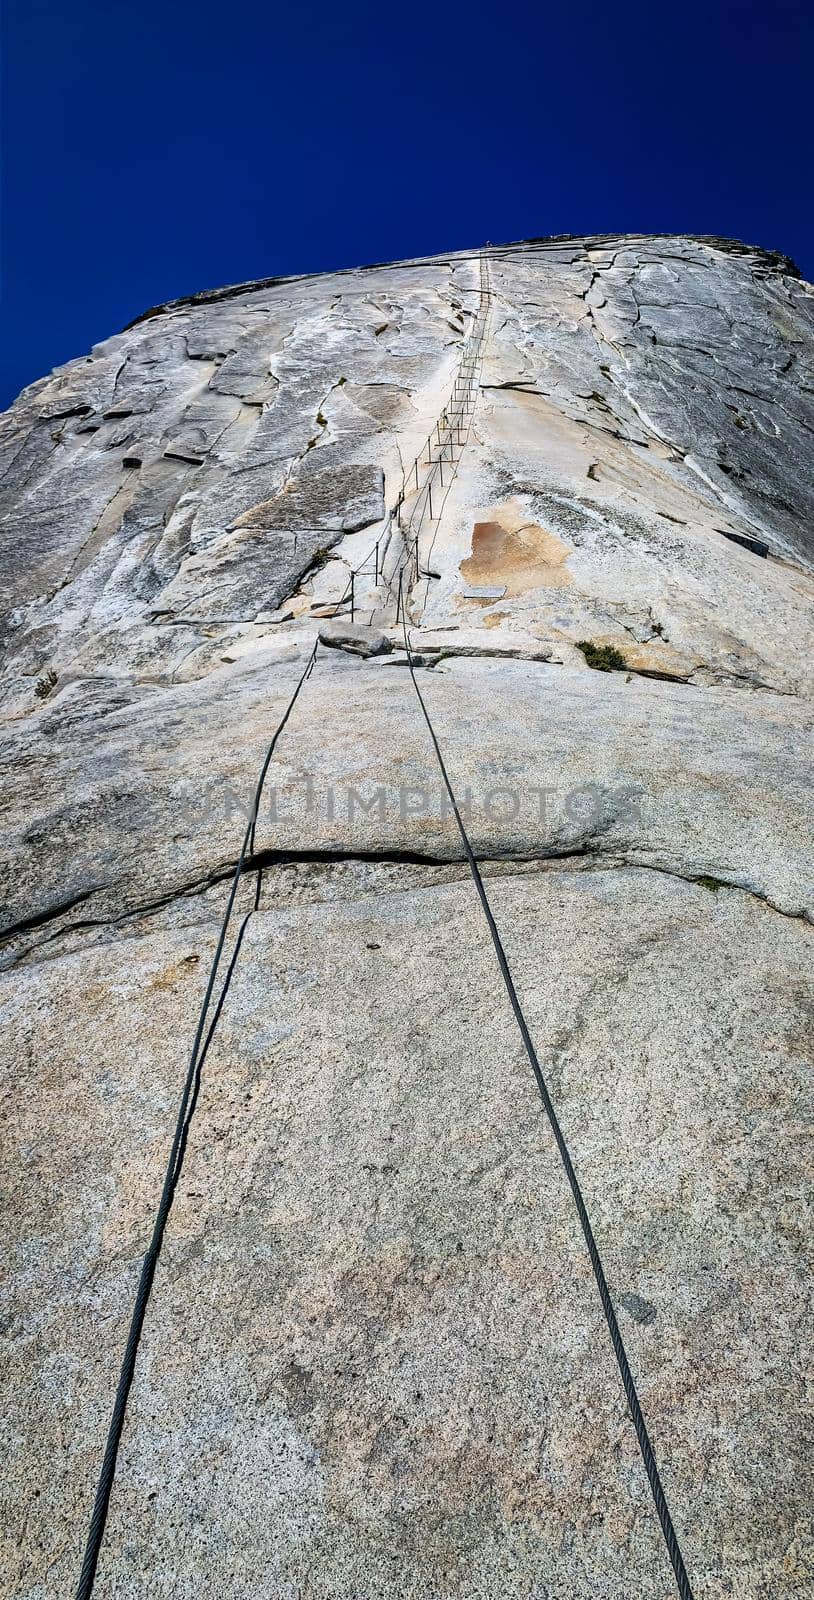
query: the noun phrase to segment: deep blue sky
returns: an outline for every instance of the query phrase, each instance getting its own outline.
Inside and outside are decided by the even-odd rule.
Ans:
[[[692,0],[678,7],[642,0],[501,0],[444,6],[242,0],[5,0],[4,38],[0,404],[7,404],[21,386],[116,330],[152,303],[198,289],[259,276],[329,268],[539,234],[623,229],[723,233],[782,249],[814,278],[811,75],[814,46],[812,6],[799,0]]]

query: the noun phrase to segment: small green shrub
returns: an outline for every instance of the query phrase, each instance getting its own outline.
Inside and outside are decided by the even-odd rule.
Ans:
[[[593,641],[578,641],[577,646],[582,652],[589,667],[599,671],[618,671],[627,669],[627,663],[624,656],[615,646],[607,644],[598,644]]]
[[[725,881],[710,875],[700,875],[694,881],[699,885],[711,892],[716,893],[723,887],[726,887]]]

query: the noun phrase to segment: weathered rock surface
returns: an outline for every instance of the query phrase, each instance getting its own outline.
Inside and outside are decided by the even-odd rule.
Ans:
[[[337,622],[321,625],[319,632],[319,641],[329,648],[344,650],[351,654],[367,658],[388,653],[393,648],[390,639],[383,633],[369,625]]]
[[[662,1600],[673,1587],[571,1200],[515,1031],[410,677],[392,580],[412,502],[387,515],[446,402],[479,295],[479,258],[464,255],[239,287],[168,305],[26,391],[0,424],[4,644],[0,744],[5,845],[0,984],[7,1242],[0,1332],[7,1375],[1,1595],[45,1600],[75,1583],[140,1258],[149,1236],[194,1025],[257,770],[320,630],[325,643],[277,748],[257,831],[265,881],[211,1056],[146,1328],[100,1568],[101,1594],[251,1599]],[[476,408],[438,516],[422,528],[407,621],[425,695],[484,870],[510,960],[588,1202],[697,1600],[775,1600],[814,1594],[810,1388],[810,1165],[806,1157],[813,1005],[810,763],[814,669],[814,292],[783,259],[718,240],[626,236],[489,248],[491,294]],[[592,646],[618,651],[622,670],[594,671]]]

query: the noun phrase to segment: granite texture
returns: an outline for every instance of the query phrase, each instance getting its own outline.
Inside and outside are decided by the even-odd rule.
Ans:
[[[123,1600],[380,1600],[667,1600],[674,1588],[569,1192],[511,1016],[411,681],[392,580],[412,502],[386,516],[446,401],[473,316],[487,317],[476,406],[440,516],[423,526],[406,610],[420,677],[588,1204],[697,1600],[801,1600],[814,1594],[810,1362],[812,922],[810,767],[814,628],[814,292],[784,257],[721,239],[601,236],[488,247],[488,300],[481,301],[478,252],[228,288],[167,304],[26,391],[0,422],[3,654],[0,726],[4,843],[0,987],[5,1236],[0,1327],[5,1375],[0,1597],[47,1600],[75,1584],[140,1258],[149,1237],[199,1004],[256,773],[316,638],[319,654],[270,768],[256,844],[265,879],[211,1056],[144,1334],[96,1591]],[[354,616],[342,599],[356,568]]]

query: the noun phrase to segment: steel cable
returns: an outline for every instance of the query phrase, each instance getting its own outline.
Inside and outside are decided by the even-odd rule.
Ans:
[[[220,1019],[250,918],[259,909],[262,886],[262,868],[258,866],[253,903],[243,916],[208,1027],[207,1021],[241,875],[250,867],[255,853],[256,824],[263,788],[274,749],[318,657],[318,636],[289,702],[266,751],[236,866],[199,1017],[153,1234],[143,1262],[96,1491],[76,1600],[91,1600],[140,1341],[165,1232],[186,1153],[190,1130],[201,1088],[203,1068]],[[400,613],[410,675],[431,737],[471,872],[487,922],[509,998],[570,1185],[585,1238],[623,1384],[681,1599],[694,1600],[688,1579],[582,1194],[516,993],[500,937],[415,672],[406,624],[403,584],[405,561],[416,558],[422,513],[412,548],[406,548],[397,568]],[[479,361],[484,325],[474,342],[475,362]],[[353,571],[339,605],[344,603],[359,568]],[[380,539],[391,524],[397,507],[387,516]],[[431,478],[438,462],[429,461]],[[471,410],[466,431],[465,445],[471,426]]]
[[[429,713],[415,674],[403,606],[401,610],[404,642],[411,679],[425,720],[460,836],[469,868],[486,920],[508,996],[572,1193],[591,1263],[628,1405],[681,1600],[693,1600],[693,1595],[614,1309],[603,1266],[577,1175],[551,1098],[514,984],[506,955]]]
[[[304,669],[266,751],[236,866],[200,1012],[163,1186],[149,1247],[144,1257],[106,1441],[75,1600],[88,1600],[92,1593],[108,1513],[128,1401],[149,1300],[167,1224],[181,1172],[201,1085],[203,1066],[218,1025],[250,917],[259,908],[263,873],[258,869],[253,904],[242,920],[208,1029],[207,1021],[239,883],[244,870],[250,870],[255,851],[256,823],[265,780],[274,750],[302,689],[315,664],[319,640],[315,640]]]

